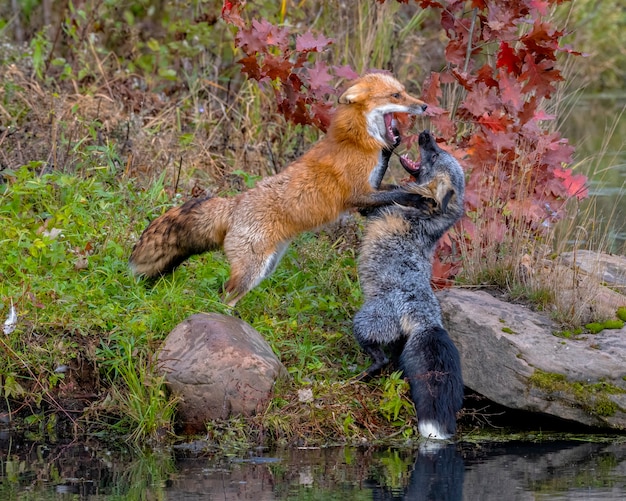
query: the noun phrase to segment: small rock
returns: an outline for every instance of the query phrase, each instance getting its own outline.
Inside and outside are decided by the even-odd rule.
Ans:
[[[560,254],[559,259],[565,264],[571,267],[575,266],[585,273],[596,277],[609,286],[613,286],[626,292],[626,256],[613,255],[587,250],[578,250],[575,252],[567,252]]]
[[[235,415],[252,415],[263,408],[270,398],[277,377],[286,376],[287,372],[262,336],[246,322],[236,318],[215,313],[200,313],[190,317],[175,327],[167,337],[158,358],[160,370],[165,374],[166,383],[171,392],[180,398],[178,405],[178,418],[185,432],[191,434],[205,431],[207,422],[214,419],[223,419]]]
[[[297,391],[298,397],[299,402],[306,403],[306,402],[310,402],[314,400],[313,396],[313,392],[311,388],[303,388],[305,389],[300,389]]]

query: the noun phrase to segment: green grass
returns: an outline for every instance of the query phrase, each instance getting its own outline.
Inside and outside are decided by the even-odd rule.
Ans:
[[[38,174],[39,164],[4,173],[7,182],[0,186],[0,232],[5,253],[0,266],[0,314],[5,318],[12,301],[19,315],[16,331],[0,340],[0,391],[10,409],[23,415],[64,414],[66,399],[72,389],[93,394],[82,415],[70,417],[78,427],[107,433],[142,443],[172,434],[176,402],[170,399],[154,366],[154,356],[166,334],[187,317],[200,311],[230,312],[219,300],[219,292],[228,275],[228,265],[220,251],[193,257],[176,271],[151,284],[131,277],[126,264],[133,244],[149,219],[157,216],[170,205],[161,183],[146,191],[107,170],[82,170],[86,175]],[[387,430],[411,422],[413,412],[404,381],[394,374],[369,384],[347,383],[367,362],[351,335],[351,320],[362,299],[356,272],[356,250],[346,238],[357,239],[361,229],[357,221],[337,231],[304,234],[294,242],[275,274],[240,301],[236,312],[264,336],[293,377],[276,396],[275,403],[259,424],[274,431],[276,439],[295,436],[304,418],[282,420],[272,412],[284,413],[288,406],[295,417],[302,411],[295,403],[298,389],[311,387],[328,405],[307,411],[325,440],[374,438],[369,429]],[[411,426],[402,430],[404,437],[412,434]],[[370,420],[377,424],[364,428],[362,422]],[[340,421],[327,424],[331,413]]]

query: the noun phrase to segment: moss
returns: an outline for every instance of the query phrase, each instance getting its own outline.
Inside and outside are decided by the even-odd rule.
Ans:
[[[559,337],[567,339],[577,339],[580,334],[582,334],[583,330],[582,328],[577,328],[573,330],[554,331],[552,334],[556,337]]]
[[[620,319],[615,319],[611,320],[608,320],[603,324],[605,329],[621,329],[624,325],[624,321]]]
[[[616,316],[621,320],[626,322],[626,306],[621,306],[623,307],[619,307],[616,312]]]
[[[605,329],[621,329],[624,325],[624,321],[621,319],[611,319],[602,323],[598,322],[595,322],[584,325],[592,334],[596,334],[600,332]]]
[[[563,374],[552,373],[536,370],[529,380],[530,385],[547,393],[562,393],[569,394],[577,400],[580,406],[596,416],[607,417],[614,415],[620,408],[616,403],[609,398],[609,395],[626,393],[623,389],[604,381],[591,384],[581,381],[569,382]]]
[[[550,373],[538,370],[536,370],[533,375],[529,378],[529,382],[531,385],[548,392],[560,391],[562,387],[567,381],[564,375],[556,373]]]
[[[507,327],[503,327],[501,330],[506,333],[511,334],[517,334],[511,328]]]
[[[609,417],[613,415],[617,412],[619,408],[617,404],[604,395],[602,395],[596,399],[593,412],[600,416],[605,417]]]
[[[593,334],[597,334],[598,333],[604,329],[604,325],[601,323],[595,322],[584,325],[586,326],[584,327]]]

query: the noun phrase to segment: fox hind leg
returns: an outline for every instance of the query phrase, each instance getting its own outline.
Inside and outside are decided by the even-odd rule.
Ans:
[[[371,365],[358,376],[358,379],[364,380],[368,380],[376,376],[388,365],[390,361],[385,352],[380,344],[376,343],[363,342],[359,344],[363,350],[373,361]]]
[[[372,360],[372,364],[360,375],[358,379],[368,379],[377,375],[391,362],[382,346],[395,345],[400,342],[401,331],[396,316],[391,314],[390,306],[386,305],[384,301],[368,301],[355,315],[353,323],[353,335],[363,350]],[[386,316],[384,312],[390,312]]]
[[[229,307],[234,307],[239,300],[262,281],[273,273],[287,250],[290,242],[286,241],[278,244],[273,252],[266,255],[262,256],[249,250],[248,255],[241,257],[241,252],[237,253],[236,257],[231,257],[225,244],[225,250],[231,266],[231,275],[225,285],[223,300]]]

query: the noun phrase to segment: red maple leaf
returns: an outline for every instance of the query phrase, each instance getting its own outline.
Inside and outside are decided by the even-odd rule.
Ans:
[[[553,68],[553,62],[545,60],[537,64],[531,55],[527,54],[524,63],[524,71],[520,78],[527,81],[521,91],[526,93],[533,92],[540,97],[549,98],[554,91],[556,82],[563,80],[559,70]]]
[[[328,84],[332,81],[333,77],[329,72],[329,67],[323,61],[317,61],[314,66],[314,67],[308,70],[309,84],[309,88],[313,90],[320,91],[324,94],[332,92],[333,88]]]
[[[531,9],[535,10],[540,14],[538,15],[544,16],[548,13],[549,3],[548,1],[542,0],[528,0],[528,4]]]
[[[520,91],[518,80],[501,69],[500,68],[498,82],[503,104],[509,105],[510,110],[515,116],[522,109],[524,102],[524,98]]]
[[[433,117],[430,120],[433,127],[438,131],[441,136],[446,137],[455,137],[457,129],[456,123],[450,119],[449,112],[445,111],[443,114]]]
[[[240,30],[237,35],[236,40],[239,46],[249,55],[257,53],[266,53],[268,46],[276,46],[283,50],[287,49],[288,39],[288,31],[284,28],[280,28],[273,25],[264,19],[259,20],[254,19],[250,28]]]
[[[491,167],[494,163],[497,156],[496,150],[491,143],[488,142],[483,134],[477,133],[473,134],[468,142],[468,165],[477,167],[479,173],[487,167]]]
[[[358,77],[358,73],[354,71],[351,67],[347,65],[341,66],[335,66],[333,67],[335,75],[341,78],[344,78],[349,80],[353,80]]]
[[[440,2],[433,0],[419,0],[419,4],[422,9],[426,9],[430,7],[443,9],[444,7],[441,2]],[[408,0],[398,0],[402,3],[408,3]],[[383,4],[384,0],[380,2]]]
[[[500,121],[498,124],[499,128],[494,129],[488,125],[485,131],[485,137],[493,146],[498,151],[502,151],[513,150],[517,144],[519,139],[519,133],[515,132],[505,132],[510,118],[505,115],[505,116],[500,117]]]
[[[473,92],[469,93],[463,102],[462,107],[474,116],[480,117],[499,108],[500,101],[496,94],[496,90],[492,88],[488,88],[484,83],[480,82],[474,88]]]
[[[565,169],[561,168],[556,168],[553,173],[556,178],[560,179],[566,190],[566,193],[570,196],[574,196],[580,199],[586,198],[588,195],[587,183],[588,179],[584,174],[574,174],[572,169],[568,168]]]
[[[498,82],[494,79],[493,72],[491,65],[485,64],[476,72],[476,76],[474,77],[476,82],[482,82],[489,87],[498,87]]]
[[[248,77],[258,81],[259,81],[266,76],[262,71],[258,63],[257,57],[254,55],[250,55],[246,57],[239,60],[238,63],[242,65],[242,71],[248,75]]]
[[[564,44],[566,45],[560,46],[558,47],[558,51],[567,53],[573,55],[585,57],[589,57],[589,54],[574,50],[569,44]]]
[[[330,123],[332,115],[334,108],[331,104],[327,103],[322,103],[318,102],[312,104],[311,107],[312,123],[320,129],[321,131],[326,132]]]
[[[545,110],[541,109],[534,114],[533,119],[533,120],[538,121],[544,121],[542,120],[548,121],[556,119],[556,115],[547,114]]]
[[[429,107],[439,103],[442,95],[440,80],[440,73],[431,72],[430,76],[427,78],[422,87],[422,98],[429,106]]]
[[[509,120],[507,116],[502,114],[497,114],[483,113],[483,115],[478,118],[477,122],[485,127],[487,130],[497,132],[502,132],[506,131],[508,122]]]
[[[516,52],[507,42],[501,42],[497,57],[496,66],[498,68],[506,68],[507,71],[515,75],[519,75],[521,69],[522,59]]]
[[[282,81],[286,80],[291,72],[292,66],[290,62],[281,57],[278,57],[268,53],[265,53],[263,60],[263,68],[264,74],[273,80],[278,79]]]
[[[245,1],[243,2],[239,2],[235,0],[224,0],[221,15],[225,22],[232,24],[236,26],[241,29],[245,28],[245,23],[241,16],[241,8],[245,5]]]
[[[556,60],[555,52],[558,48],[558,40],[563,34],[563,32],[552,30],[547,23],[542,23],[537,19],[534,24],[531,32],[521,37],[520,41],[527,47],[528,51],[536,55],[538,61],[545,59]]]
[[[456,40],[451,40],[446,47],[445,52],[445,56],[447,61],[462,68],[465,62],[467,47],[467,42],[463,40],[458,39]]]
[[[546,133],[541,136],[537,142],[536,150],[541,154],[541,160],[544,165],[551,166],[561,166],[571,164],[574,149],[568,142],[567,138],[561,138],[558,132]]]
[[[316,38],[311,32],[307,32],[302,35],[296,37],[296,50],[304,52],[320,52],[325,48],[333,43],[333,40],[320,35]]]

